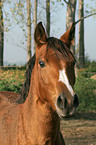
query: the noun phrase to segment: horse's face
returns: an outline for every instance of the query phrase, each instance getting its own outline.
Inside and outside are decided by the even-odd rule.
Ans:
[[[73,87],[75,82],[74,65],[75,60],[72,54],[68,49],[66,44],[60,40],[53,38],[48,39],[50,40],[46,40],[47,38],[43,27],[41,23],[39,23],[36,29],[35,34],[36,35],[36,31],[41,27],[44,32],[43,38],[45,38],[41,41],[40,39],[39,44],[37,40],[36,59],[35,68],[37,72],[37,76],[39,92],[40,99],[44,102],[46,101],[51,105],[53,109],[57,111],[58,115],[61,117],[65,117],[72,116],[74,113],[79,103],[78,98],[74,91],[73,92]],[[53,43],[55,44],[53,47]],[[64,49],[66,49],[66,53],[65,51]],[[62,44],[62,48],[61,45],[59,44]],[[66,57],[70,57],[70,59],[69,58]],[[67,59],[68,59],[70,60],[68,61]],[[34,38],[37,39],[36,37]],[[57,50],[60,49],[62,50]],[[52,49],[51,47],[52,45]]]

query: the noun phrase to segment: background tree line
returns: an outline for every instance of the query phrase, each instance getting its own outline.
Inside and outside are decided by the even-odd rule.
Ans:
[[[51,19],[51,15],[52,11],[51,12],[50,6],[55,4],[57,2],[54,0],[44,0],[42,4],[42,1],[40,0],[14,0],[16,1],[8,0],[0,0],[0,66],[3,66],[4,45],[4,32],[10,31],[10,30],[12,27],[12,20],[10,19],[8,19],[10,14],[13,17],[11,17],[16,23],[16,25],[20,25],[19,26],[22,30],[24,32],[24,36],[27,42],[27,50],[26,48],[27,56],[27,60],[29,60],[31,56],[31,55],[35,53],[36,45],[34,41],[34,36],[33,38],[32,31],[33,33],[37,23],[37,22],[40,18],[41,17],[46,17],[46,21],[45,19],[44,22],[46,26],[47,35],[50,36]],[[75,20],[76,11],[78,8],[78,19],[80,19],[85,16],[84,9],[84,0],[79,0],[79,7],[77,7],[77,0],[56,0],[59,2],[56,4],[61,3],[64,8],[65,8],[65,4],[67,6],[66,17],[66,30],[68,30],[68,29]],[[84,67],[85,63],[85,58],[84,31],[84,19],[82,19],[79,23],[79,29],[78,49],[79,55],[78,59],[79,65],[80,68]],[[86,9],[87,15],[92,14],[96,14],[96,9],[90,8],[87,11],[87,8]],[[75,49],[76,50],[75,46],[75,42],[71,49],[74,54],[76,55]],[[9,8],[9,9],[7,12],[4,8],[4,6],[7,4]],[[32,48],[32,40],[34,44]],[[5,15],[5,20],[4,18]],[[26,30],[27,27],[27,32]],[[88,7],[90,6],[86,6]],[[7,24],[6,22],[7,20]],[[94,0],[93,1],[94,3]]]

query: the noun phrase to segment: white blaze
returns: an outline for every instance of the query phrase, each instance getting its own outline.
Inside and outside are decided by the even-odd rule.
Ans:
[[[75,93],[74,92],[72,87],[69,82],[68,78],[66,74],[65,69],[61,70],[59,72],[59,81],[63,82],[65,84],[72,96],[74,96]]]

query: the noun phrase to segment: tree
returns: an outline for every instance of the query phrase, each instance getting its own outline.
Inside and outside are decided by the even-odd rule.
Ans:
[[[0,0],[0,66],[3,66],[3,58],[4,44],[4,30],[3,17],[2,4],[2,0]]]
[[[84,42],[84,19],[82,19],[79,23],[79,43],[78,47],[79,49],[79,67],[82,68],[84,66],[85,62],[85,55]],[[80,20],[83,16],[84,18],[84,1],[83,0],[79,0],[79,18]]]
[[[12,22],[12,19],[14,23],[12,23],[12,25],[16,25],[13,27],[17,26],[17,24],[19,28],[20,28],[22,32],[22,39],[19,43],[19,40],[16,45],[15,43],[15,45],[21,48],[24,48],[27,52],[27,59],[28,61],[31,57],[31,13],[32,15],[31,10],[31,4],[30,0],[20,0],[16,1],[11,1],[10,3],[8,2],[10,8],[9,11],[11,10],[11,12],[9,12],[11,17],[9,18]],[[27,42],[27,48],[26,45],[26,40]],[[26,33],[26,29],[27,27],[27,31]]]
[[[46,0],[46,29],[48,37],[50,36],[50,0]]]
[[[30,0],[26,0],[27,4],[27,62],[31,57],[31,7],[30,4],[31,6]]]
[[[69,1],[64,0],[64,1],[67,5],[66,19],[66,32],[68,30],[72,23],[73,22],[75,21],[75,16],[76,8],[76,4],[77,0],[67,0]],[[72,51],[74,55],[75,53],[75,46],[74,43],[71,47],[71,51]],[[75,37],[74,40],[75,42]]]
[[[35,0],[34,5],[34,30],[35,30],[37,22],[37,10],[38,0]],[[34,40],[34,43],[33,54],[35,54],[36,48],[36,44]]]

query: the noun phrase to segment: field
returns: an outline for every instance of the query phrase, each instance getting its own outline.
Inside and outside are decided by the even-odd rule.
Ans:
[[[80,112],[78,113],[73,117],[65,120],[61,120],[61,130],[63,134],[64,140],[65,138],[66,145],[96,145],[96,112],[88,112],[84,113]]]
[[[76,79],[76,83],[74,88],[79,97],[80,103],[79,107],[75,116],[72,117],[64,120],[61,120],[61,130],[63,134],[66,144],[67,145],[96,145],[96,83],[95,76],[91,75],[90,74],[86,75],[85,70],[80,70],[78,74],[78,78]],[[23,84],[25,79],[24,74],[25,74],[25,70],[17,69],[16,70],[12,69],[8,70],[4,70],[0,69],[0,91],[13,91],[18,93]]]

